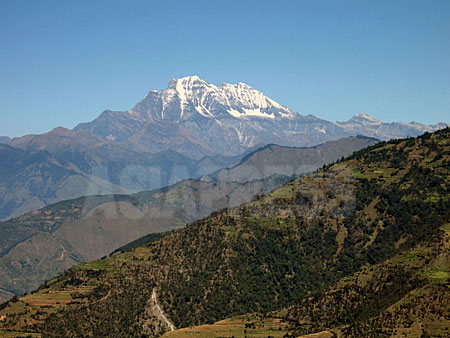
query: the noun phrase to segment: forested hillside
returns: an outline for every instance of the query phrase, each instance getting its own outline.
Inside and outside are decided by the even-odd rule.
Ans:
[[[356,273],[344,278],[326,290],[314,293],[299,302],[270,315],[290,322],[290,329],[298,335],[327,330],[343,337],[448,337],[450,333],[450,290],[448,286],[450,275],[450,226],[448,222],[438,231],[416,246],[380,264],[364,266]]]
[[[8,300],[15,294],[22,294],[38,287],[44,280],[52,278],[72,266],[107,255],[116,249],[149,233],[162,232],[182,227],[187,224],[208,215],[214,211],[229,206],[235,206],[251,200],[253,196],[278,187],[287,181],[287,177],[273,176],[264,180],[254,181],[242,184],[233,182],[203,182],[192,180],[186,180],[165,188],[129,195],[90,196],[60,202],[5,222],[0,222],[0,290],[5,290],[5,295],[0,294],[0,302]]]
[[[449,246],[441,239],[449,221],[449,170],[450,132],[449,128],[419,137],[380,143],[358,152],[346,160],[327,166],[313,174],[296,179],[250,203],[217,212],[180,230],[171,232],[131,251],[117,253],[106,259],[77,266],[45,284],[39,291],[8,303],[0,313],[2,328],[23,332],[37,332],[49,337],[107,336],[112,337],[157,336],[173,327],[184,327],[212,322],[237,314],[272,311],[293,305],[281,314],[292,321],[292,329],[301,333],[314,332],[324,326],[350,325],[338,333],[350,336],[378,336],[379,328],[391,322],[385,308],[419,286],[425,278],[439,279],[431,291],[424,294],[438,311],[447,292],[448,270],[446,254],[442,253],[442,265],[429,265],[440,260],[439,248]],[[406,252],[417,253],[417,266],[426,272],[422,279],[414,277],[413,268],[400,264],[403,273],[392,274],[389,261]],[[344,276],[350,283],[343,291],[343,301],[320,291],[345,282]],[[368,284],[350,284],[360,269],[376,277],[366,279]],[[439,253],[422,262],[419,248],[427,248],[428,242],[431,249]],[[351,287],[360,287],[361,292],[354,297],[359,307],[353,303]],[[414,308],[425,316],[431,311],[429,306]],[[438,322],[449,319],[443,314],[435,317]],[[333,302],[340,302],[341,307],[332,307]],[[383,291],[386,284],[393,287]],[[398,312],[404,309],[400,303]]]

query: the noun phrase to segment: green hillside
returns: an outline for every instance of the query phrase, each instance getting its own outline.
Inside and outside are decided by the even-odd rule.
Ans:
[[[448,265],[444,254],[441,265],[438,255],[418,264],[417,271],[405,264],[398,264],[405,269],[389,275],[389,262],[403,253],[419,258],[419,251],[429,243],[440,243],[450,215],[448,193],[450,181],[449,168],[450,133],[448,129],[416,138],[380,143],[306,177],[298,178],[250,203],[217,212],[180,230],[174,231],[145,245],[126,252],[117,253],[106,259],[76,266],[44,285],[39,291],[8,303],[0,313],[0,328],[20,332],[42,333],[46,337],[129,337],[158,336],[174,327],[178,328],[210,323],[239,314],[274,311],[291,305],[281,314],[292,322],[292,330],[302,334],[345,325],[340,332],[355,337],[365,331],[376,338],[379,327],[391,322],[384,312],[389,304],[404,309],[397,302],[410,292],[424,286],[432,285],[432,291],[424,290],[423,296],[434,295],[429,301],[437,306],[447,293]],[[345,296],[349,303],[335,309],[327,302],[326,289],[352,279],[359,270],[382,277],[367,278],[369,285],[354,299]],[[332,314],[320,311],[308,313],[300,310],[314,295],[317,303]],[[416,307],[417,312],[426,316],[428,308]],[[446,320],[445,313],[436,319],[439,325]],[[386,282],[394,287],[383,292]],[[436,284],[422,282],[436,279]],[[325,321],[320,320],[321,315],[328,317]]]
[[[358,272],[342,279],[326,290],[312,294],[299,302],[270,315],[291,323],[289,328],[298,335],[330,329],[340,337],[448,337],[450,332],[450,228],[448,222],[437,232],[415,247],[376,265],[366,265]]]
[[[14,294],[22,294],[37,288],[44,280],[52,278],[72,266],[107,255],[116,249],[147,234],[171,230],[206,216],[212,212],[230,205],[234,206],[250,200],[253,196],[280,186],[287,181],[287,177],[273,176],[262,181],[254,181],[243,184],[234,182],[202,182],[194,180],[186,180],[165,188],[129,195],[90,196],[56,203],[37,211],[31,212],[17,218],[0,223],[0,290],[4,290],[4,294],[0,293],[0,303],[9,299]]]
[[[38,287],[44,280],[52,278],[74,265],[103,257],[120,247],[149,233],[162,232],[183,226],[226,207],[233,207],[251,200],[253,196],[278,188],[295,176],[309,172],[362,148],[375,143],[375,139],[359,136],[330,141],[312,148],[296,148],[271,145],[252,152],[239,166],[232,169],[227,181],[213,179],[185,180],[164,188],[127,195],[117,195],[89,196],[60,202],[0,223],[0,303],[9,299],[15,294],[21,295]],[[112,159],[121,167],[133,159],[155,164],[164,164],[160,168],[166,175],[178,177],[171,169],[175,162],[181,164],[184,158],[171,151],[154,155],[151,162],[147,154],[140,159],[139,154],[108,146],[96,147],[97,151],[81,156],[86,146],[97,141],[59,128],[48,134],[14,141],[32,147],[37,146],[47,147],[52,153],[84,168],[96,163],[109,168],[106,172],[124,178],[122,170],[113,169]],[[243,155],[231,158],[216,156],[204,158],[196,164],[195,177],[206,171],[216,169],[219,164],[225,165],[239,160]],[[20,172],[24,162],[35,162],[22,150],[4,146],[15,154],[20,153],[19,159],[5,152],[7,161],[2,177],[7,180],[11,178],[11,165],[15,163],[20,166],[13,172]],[[152,180],[160,176],[154,171],[142,176]],[[71,190],[72,185],[62,184],[66,189]],[[19,186],[14,192],[24,191]],[[237,169],[241,175],[232,175]],[[34,180],[24,179],[27,184]],[[37,190],[40,185],[33,185]],[[44,180],[40,184],[47,185]],[[17,183],[22,180],[12,180]]]

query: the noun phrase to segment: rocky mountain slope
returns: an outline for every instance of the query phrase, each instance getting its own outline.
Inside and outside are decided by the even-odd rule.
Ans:
[[[167,320],[177,328],[213,322],[236,314],[273,311],[294,303],[300,304],[314,292],[325,289],[339,280],[373,264],[379,264],[398,255],[442,236],[450,217],[449,194],[450,128],[439,132],[409,139],[380,143],[308,176],[298,178],[250,203],[216,212],[209,217],[127,252],[117,253],[106,259],[77,266],[45,284],[39,291],[8,303],[0,312],[2,329],[43,333],[46,337],[103,336],[115,337],[130,336],[158,336],[171,328]],[[436,268],[426,265],[437,261],[432,260],[423,262],[431,275],[447,279],[448,267]],[[437,286],[429,299],[439,313],[439,300],[445,298],[445,289]],[[431,312],[425,307],[416,307],[416,315],[427,316]],[[386,282],[396,286],[402,281],[388,276]],[[376,320],[367,324],[371,330],[380,330]],[[440,323],[446,320],[446,312],[434,317]],[[162,320],[158,308],[164,313],[166,320]],[[383,303],[389,305],[388,292]]]
[[[172,79],[166,89],[159,91],[151,90],[145,98],[128,111],[105,111],[92,122],[79,124],[74,130],[87,130],[105,139],[117,141],[142,150],[153,152],[171,149],[189,157],[198,158],[210,154],[233,155],[240,154],[248,148],[271,143],[288,146],[312,146],[330,140],[353,135],[362,135],[384,139],[396,137],[416,136],[428,130],[434,131],[447,125],[426,126],[418,123],[382,123],[367,115],[359,114],[347,122],[335,123],[318,118],[313,115],[303,116],[265,96],[260,92],[243,83],[214,85],[203,80],[196,76],[190,76],[179,79]]]

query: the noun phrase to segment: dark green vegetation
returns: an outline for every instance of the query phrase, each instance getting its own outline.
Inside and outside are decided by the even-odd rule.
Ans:
[[[36,288],[45,280],[53,277],[72,266],[90,260],[97,259],[110,253],[114,250],[149,233],[160,232],[181,227],[188,223],[206,216],[216,210],[229,206],[235,206],[248,201],[254,196],[279,186],[286,182],[286,177],[274,176],[262,181],[255,181],[244,184],[229,182],[203,182],[187,180],[166,188],[129,195],[93,196],[60,202],[37,211],[26,214],[15,219],[0,223],[0,288],[8,292],[0,295],[0,301],[9,299],[13,293],[22,294]]]
[[[294,329],[303,334],[318,331],[329,325],[335,327],[339,335],[354,337],[377,337],[391,334],[386,329],[398,330],[401,325],[410,325],[410,318],[427,318],[426,325],[419,323],[424,334],[431,336],[445,335],[448,317],[448,253],[450,129],[416,138],[384,142],[360,151],[348,159],[325,167],[314,174],[296,179],[250,203],[220,211],[183,229],[171,232],[161,238],[127,252],[117,253],[106,259],[77,266],[45,284],[37,293],[7,304],[0,314],[5,316],[3,329],[42,333],[47,337],[107,336],[112,337],[156,336],[169,329],[172,322],[177,328],[209,323],[237,314],[273,311],[291,305],[280,314],[291,320]],[[65,300],[47,302],[48,307],[41,307],[44,299],[58,297]]]
[[[266,192],[284,184],[290,176],[314,169],[370,144],[374,144],[374,139],[359,137],[351,137],[331,142],[312,148],[294,148],[274,146],[267,147],[246,157],[238,167],[249,166],[259,171],[247,172],[246,184],[227,182],[200,182],[188,180],[166,188],[132,195],[94,196],[61,202],[0,224],[0,290],[4,289],[6,293],[0,293],[0,301],[9,299],[15,293],[29,292],[43,282],[75,264],[102,257],[119,247],[144,235],[158,231],[165,231],[176,228],[208,215],[213,211],[250,201],[252,196]],[[114,163],[120,166],[132,163],[137,164],[137,154],[111,145],[99,143],[94,139],[59,128],[50,133],[15,140],[15,144],[32,149],[46,148],[56,156],[66,159],[87,171],[92,170],[93,163],[108,169],[109,177],[124,177]],[[15,154],[20,153],[19,161],[14,155],[0,173],[0,180],[8,180],[11,163],[20,163],[15,173],[21,173],[24,167],[30,174],[26,184],[39,181],[35,188],[49,187],[47,192],[50,196],[53,185],[47,182],[52,181],[60,183],[52,173],[38,178],[28,163],[35,163],[40,155],[49,153],[40,150],[35,157],[27,158],[29,152],[5,146]],[[150,175],[143,175],[148,179],[161,177],[157,173],[161,170],[176,180],[181,176],[170,169],[175,165],[181,170],[180,157],[172,152],[152,156],[154,167],[161,167]],[[208,168],[213,169],[240,158],[212,157],[201,159],[191,171],[192,161],[186,161],[185,174],[201,173]],[[243,181],[243,177],[234,175],[236,168],[231,170],[227,178],[234,181]],[[145,157],[138,163],[149,166],[151,161]],[[278,170],[285,175],[272,175]],[[45,163],[38,162],[40,167],[45,168]],[[89,141],[96,146],[88,147]],[[20,185],[21,178],[16,183]],[[69,191],[71,186],[65,186]]]
[[[450,337],[450,233],[448,223],[418,245],[379,264],[365,266],[358,272],[344,278],[324,291],[313,293],[299,302],[271,315],[289,321],[291,329],[298,336],[305,333],[316,332],[330,328],[337,336],[349,337]]]

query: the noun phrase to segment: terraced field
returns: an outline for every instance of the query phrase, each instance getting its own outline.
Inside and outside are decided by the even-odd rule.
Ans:
[[[227,337],[242,338],[246,337],[250,338],[263,337],[272,337],[276,338],[281,337],[288,337],[289,332],[288,327],[288,323],[280,319],[261,316],[253,314],[248,314],[246,315],[236,316],[228,319],[222,320],[210,325],[204,325],[180,329],[167,333],[162,336],[164,338],[186,338],[190,337],[195,338],[214,338]]]

